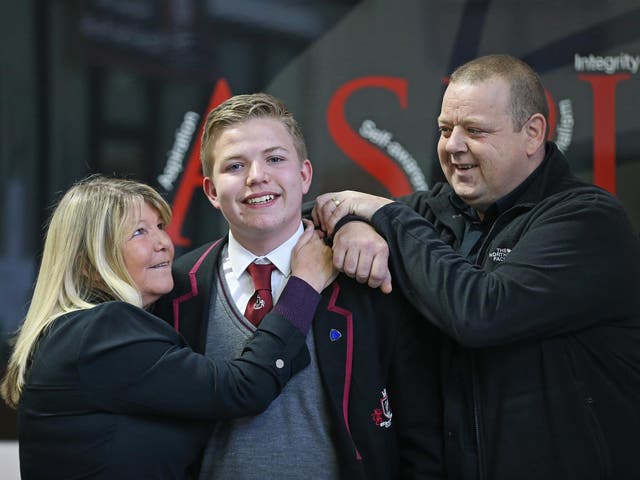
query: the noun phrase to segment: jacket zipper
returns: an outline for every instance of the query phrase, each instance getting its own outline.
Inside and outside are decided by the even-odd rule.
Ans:
[[[480,421],[480,408],[478,398],[478,393],[479,387],[477,377],[475,356],[475,352],[471,352],[471,356],[472,390],[473,416],[473,431],[475,436],[478,468],[478,476],[479,480],[485,480],[483,445],[481,440]],[[484,262],[487,248],[494,230],[499,221],[509,210],[508,210],[497,217],[489,229],[480,247],[476,261],[477,266],[481,266]]]
[[[480,421],[480,408],[477,397],[479,388],[476,373],[475,352],[471,352],[472,388],[472,395],[474,423],[473,428],[475,437],[478,462],[479,479],[484,480],[485,476],[484,465],[483,445],[481,440]],[[516,209],[525,205],[517,205],[505,211],[497,217],[489,229],[484,239],[478,252],[476,263],[478,266],[482,266],[485,260],[487,248],[490,242],[493,233],[496,227],[505,216]]]

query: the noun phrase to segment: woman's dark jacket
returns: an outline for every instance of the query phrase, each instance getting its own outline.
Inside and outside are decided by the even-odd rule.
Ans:
[[[257,414],[266,408],[292,375],[308,364],[309,358],[304,335],[286,319],[274,313],[267,315],[239,358],[226,362],[214,362],[192,351],[181,336],[162,320],[139,308],[123,302],[107,302],[90,309],[73,312],[58,318],[41,339],[34,354],[18,409],[18,431],[22,480],[83,479],[186,479],[186,469],[197,457],[207,438],[211,420]]]

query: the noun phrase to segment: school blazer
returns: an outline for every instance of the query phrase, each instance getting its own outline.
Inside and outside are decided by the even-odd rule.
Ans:
[[[341,275],[323,291],[312,325],[315,341],[317,361],[332,421],[330,431],[341,467],[341,479],[444,478],[442,471],[442,426],[439,384],[439,332],[419,320],[416,313],[402,297],[386,295]],[[204,352],[210,300],[219,290],[218,265],[222,250],[227,241],[226,237],[216,242],[207,244],[181,257],[174,262],[173,272],[175,285],[173,291],[160,302],[157,313],[183,335],[195,351]]]

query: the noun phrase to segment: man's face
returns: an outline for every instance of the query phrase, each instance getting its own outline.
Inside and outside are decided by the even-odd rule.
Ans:
[[[213,170],[204,180],[203,185],[205,193],[214,207],[220,209],[226,219],[235,238],[247,249],[258,255],[264,254],[281,244],[294,234],[301,222],[301,207],[303,195],[308,192],[312,177],[312,168],[309,159],[299,159],[292,137],[282,123],[272,118],[256,118],[227,127],[213,143]]]
[[[450,83],[443,97],[441,112],[438,121],[440,132],[440,138],[438,144],[438,154],[441,166],[446,178],[457,194],[468,204],[482,214],[490,205],[516,188],[536,167],[537,163],[529,159],[528,150],[531,144],[526,125],[519,132],[515,132],[511,114],[509,85],[504,79],[494,78],[483,82],[474,84],[462,83]]]

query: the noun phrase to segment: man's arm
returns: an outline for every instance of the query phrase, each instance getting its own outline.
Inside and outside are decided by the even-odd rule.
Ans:
[[[420,202],[408,200],[408,205],[389,201],[367,218],[379,203],[375,199],[365,208],[358,210],[372,196],[355,192],[328,193],[316,203],[316,214],[330,230],[340,215],[359,211],[388,243],[394,284],[414,305],[420,313],[461,344],[478,347],[502,344],[526,338],[554,335],[582,328],[595,321],[614,317],[606,311],[608,305],[629,305],[629,298],[638,297],[630,286],[637,285],[638,263],[629,264],[629,258],[639,258],[638,243],[621,206],[606,193],[591,188],[566,193],[545,201],[545,205],[519,236],[515,245],[507,245],[509,253],[497,268],[488,271],[471,263],[441,239],[433,224],[424,218]],[[357,250],[367,235],[361,232],[349,236],[349,242],[340,240],[333,246],[336,258],[355,258]],[[340,247],[346,252],[342,257],[335,253]],[[334,198],[339,201],[339,205],[327,205]],[[357,269],[367,269],[358,263]],[[356,275],[352,268],[350,276]]]
[[[640,276],[640,266],[636,260],[640,255],[640,247],[625,214],[617,202],[604,192],[587,189],[577,192],[568,192],[547,200],[530,215],[512,244],[496,245],[503,248],[504,255],[490,268],[476,266],[443,241],[432,224],[407,206],[396,203],[385,206],[374,215],[371,223],[388,241],[395,284],[422,314],[458,343],[472,347],[494,346],[531,338],[540,338],[576,331],[596,324],[622,319],[637,307],[637,280]]]
[[[316,198],[314,208],[312,212],[313,221],[317,225],[330,236],[334,234],[335,227],[339,220],[348,215],[354,215],[361,218],[365,221],[370,221],[375,212],[385,205],[393,202],[393,200],[361,192],[353,191],[344,191],[342,192],[331,192],[320,195]]]
[[[360,283],[365,283],[372,288],[379,288],[384,293],[390,293],[392,289],[392,278],[388,264],[389,256],[389,249],[386,241],[370,224],[360,221],[352,221],[342,226],[334,235],[332,248],[333,254],[333,264],[336,269],[343,272]]]

